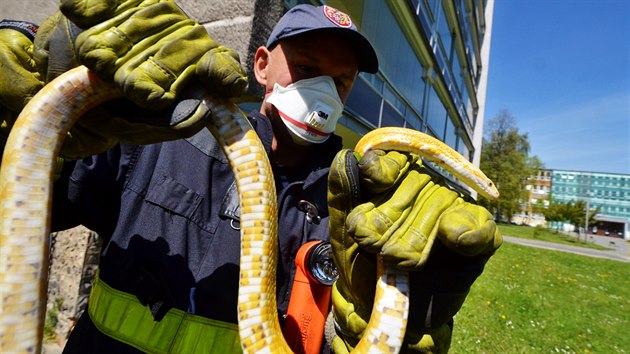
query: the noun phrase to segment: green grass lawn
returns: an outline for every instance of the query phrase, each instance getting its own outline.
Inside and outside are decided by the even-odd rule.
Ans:
[[[540,227],[535,227],[507,224],[497,224],[502,235],[551,242],[576,246],[602,250],[609,250],[611,249],[591,242],[584,242],[582,237],[578,243],[575,236],[571,236],[558,232],[557,232]]]
[[[505,243],[488,262],[484,272],[473,286],[466,302],[455,319],[455,327],[450,353],[630,353],[630,263],[620,262]]]

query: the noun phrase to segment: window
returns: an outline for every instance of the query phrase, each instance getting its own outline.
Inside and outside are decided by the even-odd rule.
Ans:
[[[389,103],[385,101],[383,107],[381,122],[381,127],[389,126],[400,127],[404,126],[404,117],[393,107]]]
[[[450,57],[451,59],[452,48],[453,42],[452,33],[449,27],[444,13],[442,9],[438,10],[437,28],[437,32],[439,36],[440,41],[437,43],[441,43],[445,56],[449,63],[451,62]],[[450,70],[450,64],[449,67]]]
[[[407,107],[405,111],[405,115],[408,125],[407,127],[420,131],[424,131],[423,121],[413,110],[408,107]]]
[[[362,31],[370,40],[380,57],[386,56],[387,60],[380,60],[380,70],[387,79],[389,84],[405,102],[393,100],[386,96],[389,101],[397,107],[401,114],[406,103],[416,111],[421,112],[426,83],[422,76],[424,69],[410,46],[386,3],[381,1],[368,1],[364,3],[363,24]],[[387,88],[374,85],[378,92],[387,95]],[[388,55],[395,52],[397,55]]]
[[[472,160],[473,156],[472,152],[471,154],[472,148],[468,146],[464,139],[463,140],[461,136],[458,138],[457,151],[468,160]]]
[[[432,87],[430,87],[427,108],[426,119],[429,126],[434,132],[435,136],[442,137],[444,134],[445,123],[446,117],[446,110],[438,95]]]
[[[363,118],[368,122],[373,125],[373,128],[378,127],[379,121],[381,102],[381,97],[367,84],[360,78],[358,78],[355,83],[353,88],[346,103],[347,109],[353,113]]]
[[[443,141],[454,149],[457,147],[457,141],[456,128],[451,118],[450,117],[446,119],[446,125],[444,139]]]

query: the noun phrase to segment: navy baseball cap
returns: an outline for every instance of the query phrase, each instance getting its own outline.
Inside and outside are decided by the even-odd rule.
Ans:
[[[326,5],[317,7],[306,4],[301,4],[290,9],[279,21],[274,28],[266,44],[267,48],[272,48],[278,41],[308,32],[321,31],[333,31],[337,34],[346,38],[351,45],[353,46],[359,62],[359,70],[370,73],[376,73],[378,70],[378,60],[375,52],[369,41],[359,32],[349,16],[341,11]]]

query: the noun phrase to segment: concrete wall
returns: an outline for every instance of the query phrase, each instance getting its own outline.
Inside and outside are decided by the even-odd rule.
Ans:
[[[56,10],[58,6],[58,0],[32,0],[28,1],[22,0],[3,0],[0,9],[0,18],[4,19],[21,20],[29,21],[38,24],[42,22],[45,18]]]
[[[178,5],[193,19],[204,25],[216,41],[233,49],[239,54],[242,64],[248,72],[252,66],[254,53],[257,47],[265,44],[267,38],[273,27],[284,11],[284,0],[178,0]],[[0,18],[29,21],[38,24],[58,9],[58,0],[3,0],[0,9]],[[256,82],[250,76],[250,93],[261,96],[261,92]]]
[[[263,93],[249,71],[253,65],[254,53],[259,46],[264,45],[275,24],[284,12],[284,2],[280,0],[228,0],[182,0],[177,2],[190,17],[204,25],[213,38],[218,42],[229,47],[238,53],[242,64],[249,74],[249,93],[262,97]]]

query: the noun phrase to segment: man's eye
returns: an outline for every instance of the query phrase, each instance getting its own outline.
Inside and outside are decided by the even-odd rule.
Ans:
[[[309,66],[300,65],[296,67],[300,73],[307,76],[315,75],[317,73],[317,69],[313,67]]]
[[[340,96],[343,96],[347,88],[347,86],[345,83],[345,82],[335,80],[335,82],[336,88]]]

